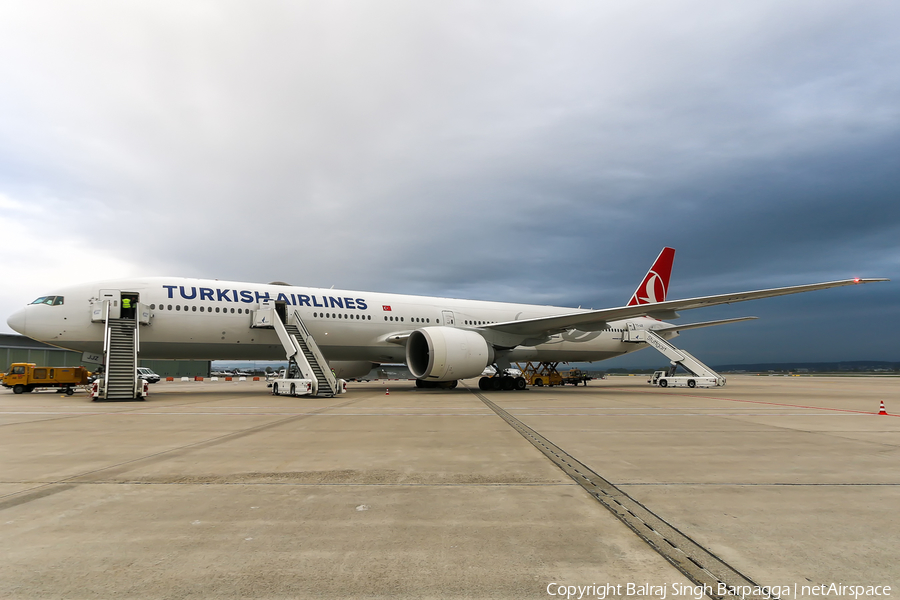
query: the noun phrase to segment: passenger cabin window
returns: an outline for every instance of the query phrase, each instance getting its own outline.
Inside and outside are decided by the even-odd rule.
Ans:
[[[11,372],[12,374],[21,375],[25,374],[25,367],[23,366],[17,366],[13,368]]]

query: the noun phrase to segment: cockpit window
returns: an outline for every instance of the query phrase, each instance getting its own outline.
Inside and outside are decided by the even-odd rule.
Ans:
[[[62,305],[64,302],[64,296],[47,296],[43,297],[40,297],[30,304],[44,304],[53,306]]]

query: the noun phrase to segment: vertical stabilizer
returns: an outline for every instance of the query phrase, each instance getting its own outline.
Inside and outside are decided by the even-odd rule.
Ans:
[[[675,252],[674,248],[664,247],[626,306],[641,305],[665,301],[669,285],[669,281],[674,259]]]

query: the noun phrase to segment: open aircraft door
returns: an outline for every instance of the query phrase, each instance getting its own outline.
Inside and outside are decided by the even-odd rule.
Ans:
[[[121,316],[121,294],[120,290],[111,290],[107,289],[105,290],[100,290],[100,296],[101,302],[108,301],[109,311],[109,318],[114,319],[119,319]]]

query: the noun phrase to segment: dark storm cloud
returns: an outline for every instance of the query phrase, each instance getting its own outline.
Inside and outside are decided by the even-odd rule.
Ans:
[[[624,303],[663,244],[678,248],[671,293],[679,297],[855,276],[900,277],[900,178],[896,175],[900,144],[899,6],[892,2],[696,3],[458,3],[379,2],[55,4],[52,10],[7,5],[0,21],[0,67],[0,191],[12,206],[37,206],[42,213],[24,217],[18,207],[3,218],[40,241],[32,224],[67,231],[66,252],[96,266],[100,256],[127,257],[133,270],[173,274],[595,307]],[[869,287],[804,297],[803,311],[825,320],[862,318],[868,296],[898,305],[894,283],[872,295]],[[719,309],[725,316],[760,312],[764,303]],[[682,338],[720,340],[718,330]],[[29,239],[20,238],[3,252],[16,252]],[[731,331],[764,331],[755,322]],[[702,311],[685,319],[713,318]]]

